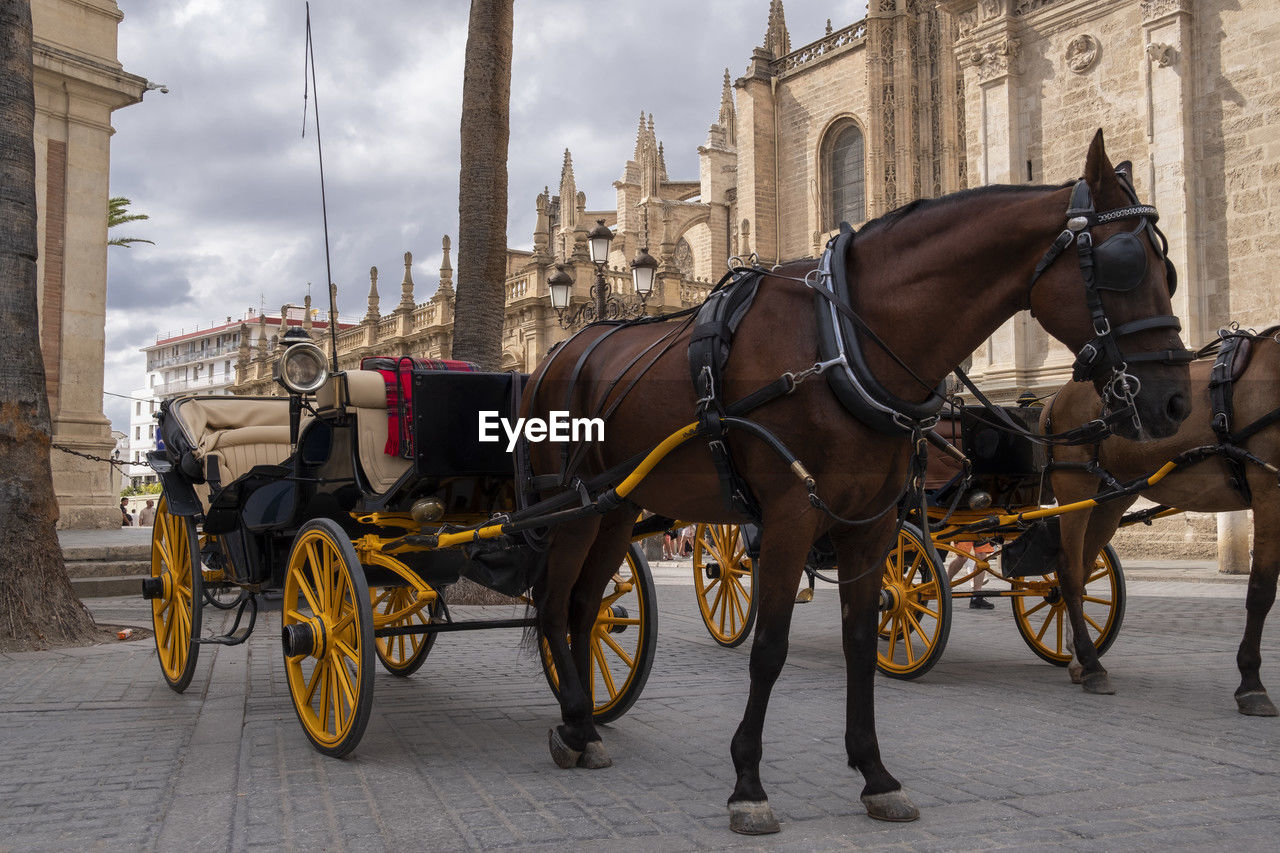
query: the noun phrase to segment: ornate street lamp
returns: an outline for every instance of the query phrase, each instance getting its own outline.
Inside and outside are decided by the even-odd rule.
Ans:
[[[609,286],[604,274],[614,234],[600,218],[587,237],[590,259],[595,268],[594,280],[590,288],[591,300],[572,311],[570,305],[574,280],[565,269],[563,264],[557,264],[547,280],[553,307],[563,328],[572,328],[605,319],[626,319],[641,316],[645,311],[648,297],[652,292],[658,262],[644,248],[640,249],[631,264],[635,296],[622,296],[610,293]]]

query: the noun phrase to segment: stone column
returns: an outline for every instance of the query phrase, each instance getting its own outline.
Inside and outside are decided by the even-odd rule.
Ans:
[[[1217,513],[1218,557],[1219,569],[1220,573],[1237,575],[1248,574],[1250,570],[1250,538],[1251,526],[1248,510]]]
[[[1179,289],[1173,296],[1173,309],[1183,324],[1185,341],[1194,348],[1210,340],[1215,330],[1204,326],[1209,317],[1197,256],[1190,248],[1189,235],[1198,233],[1193,152],[1194,112],[1194,61],[1190,0],[1143,0],[1143,42],[1145,46],[1146,126],[1150,155],[1148,176],[1152,187],[1152,202],[1160,210],[1160,227],[1169,240],[1169,256],[1179,271]]]
[[[1025,144],[1018,130],[1019,97],[1018,72],[1019,41],[1015,37],[1014,20],[1006,3],[971,0],[946,0],[942,8],[955,16],[958,35],[955,50],[963,70],[965,85],[965,120],[969,183],[974,186],[998,183],[1021,184]],[[975,357],[974,372],[985,391],[1014,391],[1020,383],[1019,366],[1026,363],[1035,339],[1028,316],[1021,312],[1002,325]]]

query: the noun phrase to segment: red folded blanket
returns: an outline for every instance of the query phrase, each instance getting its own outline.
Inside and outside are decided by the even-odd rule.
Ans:
[[[465,361],[403,357],[368,356],[361,360],[361,370],[377,370],[385,381],[387,397],[388,437],[384,450],[387,455],[400,455],[411,459],[413,452],[412,432],[401,419],[400,402],[403,398],[406,416],[411,410],[412,398],[412,374],[416,371],[444,371],[479,372],[478,365]]]

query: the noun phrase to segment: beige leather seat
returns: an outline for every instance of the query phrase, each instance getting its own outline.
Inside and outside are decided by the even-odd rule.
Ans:
[[[335,376],[317,393],[317,407],[320,411],[335,407],[341,400],[355,416],[359,463],[374,492],[381,493],[391,488],[412,465],[412,461],[384,453],[388,435],[387,390],[382,376],[378,371],[353,370]]]
[[[225,486],[246,473],[257,465],[275,465],[284,462],[290,456],[289,429],[289,404],[287,398],[229,397],[182,398],[173,405],[171,413],[176,417],[194,448],[193,455],[208,473],[209,459],[216,458],[221,485]],[[303,427],[312,416],[304,411],[302,423]]]

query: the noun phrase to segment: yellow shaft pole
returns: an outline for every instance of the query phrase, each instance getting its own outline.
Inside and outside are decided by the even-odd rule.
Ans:
[[[619,497],[627,497],[664,457],[697,433],[697,423],[691,423],[667,438],[651,451],[623,482],[617,487],[616,491]],[[494,539],[504,534],[504,525],[496,524],[474,530],[440,535],[437,540],[436,550],[468,543],[480,539]]]

